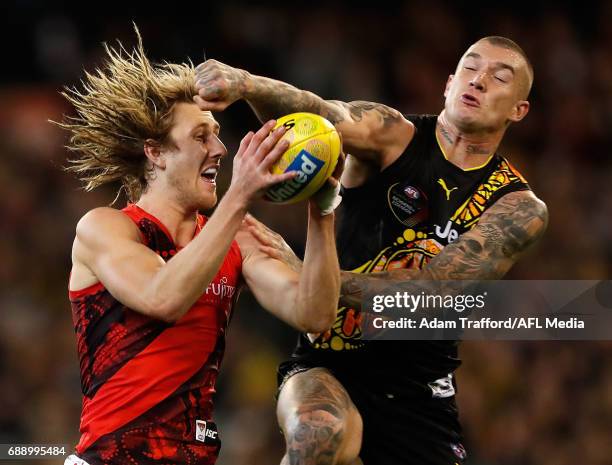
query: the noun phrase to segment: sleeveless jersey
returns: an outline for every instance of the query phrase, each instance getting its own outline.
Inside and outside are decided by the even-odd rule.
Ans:
[[[337,243],[341,269],[363,273],[370,273],[396,269],[421,269],[448,244],[476,225],[483,212],[502,196],[513,191],[530,189],[525,180],[509,162],[496,152],[484,166],[463,170],[447,160],[435,135],[437,115],[407,116],[415,126],[416,130],[412,141],[402,155],[391,165],[359,187],[343,190],[343,199],[337,234]],[[336,321],[331,330],[319,335],[300,335],[294,356],[339,371],[349,372],[364,382],[371,381],[378,384],[383,380],[404,393],[413,388],[429,390],[433,381],[450,378],[450,374],[460,365],[456,341],[363,341],[361,330],[362,313],[342,306],[338,311]]]
[[[205,464],[214,463],[220,444],[212,420],[212,396],[215,391],[215,383],[224,351],[225,333],[236,298],[242,260],[238,244],[234,241],[218,273],[195,304],[177,322],[169,323],[149,317],[128,308],[112,296],[101,283],[76,291],[69,291],[80,365],[83,402],[80,430],[81,437],[75,451],[91,465],[117,463],[130,464]],[[139,228],[144,244],[167,261],[178,251],[168,231],[159,220],[135,205],[129,205],[123,211]],[[201,231],[207,219],[199,214],[195,235]]]

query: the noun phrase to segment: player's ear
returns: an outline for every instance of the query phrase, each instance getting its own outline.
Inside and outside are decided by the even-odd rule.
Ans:
[[[147,139],[144,144],[144,152],[149,161],[150,161],[153,165],[165,170],[165,158],[162,153],[162,145],[158,141],[151,139]]]
[[[510,115],[509,120],[513,122],[518,122],[522,120],[529,112],[530,104],[527,100],[519,100],[514,106]]]
[[[454,77],[454,75],[450,74],[452,75],[449,75],[447,80],[444,93],[444,97],[446,98],[448,94],[450,87],[452,81]]]

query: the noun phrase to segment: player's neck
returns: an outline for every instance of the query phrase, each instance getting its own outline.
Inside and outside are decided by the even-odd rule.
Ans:
[[[141,208],[158,219],[166,228],[171,235],[174,242],[177,246],[182,247],[186,246],[193,238],[197,222],[197,211],[192,209],[188,210],[178,202],[166,196],[161,195],[150,189],[148,192],[144,193],[136,204]]]
[[[462,131],[450,122],[449,122],[444,111],[438,117],[436,129],[436,135],[442,151],[445,156],[450,162],[463,169],[472,169],[486,164],[497,149],[506,130],[495,133],[467,133]]]

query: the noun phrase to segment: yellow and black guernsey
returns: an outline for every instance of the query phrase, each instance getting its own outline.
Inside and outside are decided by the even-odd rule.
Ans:
[[[416,128],[414,138],[402,155],[391,165],[360,187],[344,190],[337,237],[337,242],[341,268],[361,273],[369,273],[397,269],[421,269],[447,245],[475,226],[484,211],[503,195],[513,191],[529,189],[528,184],[518,171],[501,155],[494,153],[484,165],[464,171],[446,159],[435,133],[437,116],[427,116],[407,116]],[[295,355],[317,355],[317,359],[345,352],[356,352],[350,357],[358,359],[363,363],[370,352],[375,352],[377,359],[371,366],[384,366],[383,353],[368,347],[361,338],[360,313],[350,308],[339,308],[336,322],[331,330],[319,335],[302,335]],[[449,374],[458,364],[455,348],[441,343],[414,343],[416,353],[410,354],[406,343],[402,343],[401,353],[385,353],[397,363],[404,359],[403,368],[409,372],[415,370],[436,371],[440,374]],[[376,341],[372,346],[390,344]]]
[[[363,274],[398,269],[422,269],[450,243],[458,239],[460,235],[476,226],[483,212],[502,196],[510,192],[529,189],[527,182],[505,158],[495,153],[481,166],[465,171],[447,160],[436,137],[437,115],[406,116],[415,126],[416,132],[409,146],[395,162],[360,187],[343,190],[343,201],[338,224],[337,243],[341,268]],[[362,458],[372,452],[372,463],[455,463],[462,463],[465,454],[454,404],[455,382],[452,374],[460,364],[456,341],[363,341],[361,328],[362,314],[354,309],[340,307],[332,329],[322,334],[301,334],[291,360],[281,365],[278,376],[281,382],[293,374],[314,367],[327,367],[342,383],[361,412],[365,425]],[[390,435],[388,425],[379,422],[381,415],[397,418],[396,432]],[[409,444],[406,434],[416,439]]]

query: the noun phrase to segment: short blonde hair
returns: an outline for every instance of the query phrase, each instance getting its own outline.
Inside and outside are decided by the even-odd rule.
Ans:
[[[190,102],[197,93],[195,87],[195,71],[192,63],[176,64],[166,63],[152,65],[145,54],[140,33],[134,24],[138,42],[130,54],[118,40],[118,48],[113,48],[104,43],[107,58],[102,68],[93,73],[85,72],[85,78],[81,80],[81,89],[66,87],[62,94],[75,108],[77,116],[65,116],[63,122],[57,124],[71,133],[67,148],[77,156],[69,159],[68,171],[75,172],[87,191],[113,181],[120,181],[130,201],[136,202],[147,187],[146,157],[144,153],[145,142],[150,139],[161,145],[168,142],[168,135],[171,128],[174,105],[179,102]]]

